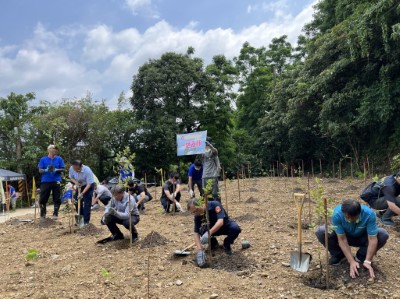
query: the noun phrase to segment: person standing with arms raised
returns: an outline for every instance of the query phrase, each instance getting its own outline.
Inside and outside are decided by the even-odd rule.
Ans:
[[[62,172],[64,171],[65,165],[63,159],[58,155],[58,147],[54,145],[49,145],[47,149],[48,155],[41,158],[38,165],[39,171],[42,175],[41,179],[40,192],[40,198],[39,202],[40,210],[40,221],[44,223],[46,216],[46,206],[51,193],[52,194],[54,205],[53,219],[56,220],[58,219],[58,214],[61,203],[61,188]]]

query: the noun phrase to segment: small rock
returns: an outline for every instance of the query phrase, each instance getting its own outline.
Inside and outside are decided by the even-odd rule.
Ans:
[[[26,267],[31,266],[34,264],[30,262],[26,262],[25,265]]]
[[[55,254],[51,256],[51,259],[55,260],[59,258],[59,255]]]
[[[215,293],[211,294],[209,298],[212,299],[214,299],[219,297],[219,295]]]
[[[267,277],[270,275],[268,273],[264,272],[259,275],[262,277]]]
[[[282,264],[282,266],[286,267],[290,267],[290,264],[285,262],[280,263]]]
[[[174,283],[178,286],[180,286],[184,283],[180,280],[178,280]]]
[[[143,275],[143,272],[141,271],[139,271],[134,274],[135,277],[139,277]]]
[[[159,271],[163,271],[166,269],[162,266],[159,266],[158,269]]]
[[[158,283],[155,285],[159,288],[163,287],[162,286],[162,283],[160,283],[162,282]]]
[[[368,280],[368,284],[374,284],[374,278],[369,278]]]

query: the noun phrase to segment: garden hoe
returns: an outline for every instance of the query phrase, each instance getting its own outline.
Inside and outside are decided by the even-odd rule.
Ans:
[[[194,245],[195,247],[195,243],[192,243],[192,244],[188,246],[182,250],[176,250],[174,253],[175,256],[186,256],[190,254],[190,251],[187,250],[191,249]]]
[[[305,195],[298,193],[294,193],[294,200],[297,208],[298,218],[298,224],[297,231],[298,229],[297,241],[298,251],[291,251],[290,258],[290,266],[295,270],[301,272],[307,272],[309,268],[310,262],[312,258],[310,254],[302,252],[302,231],[301,222],[302,210],[304,202]]]
[[[77,215],[75,215],[75,220],[78,227],[79,228],[83,228],[84,226],[84,220],[83,215],[80,215],[81,203],[81,197],[80,199],[81,189],[79,185],[77,189],[78,195],[78,202]]]

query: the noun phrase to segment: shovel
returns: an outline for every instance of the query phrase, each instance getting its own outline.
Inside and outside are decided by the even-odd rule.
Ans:
[[[84,226],[84,220],[83,215],[80,215],[81,203],[80,195],[81,193],[81,189],[79,185],[78,188],[78,202],[77,215],[75,215],[75,219],[76,223],[79,228],[83,228]]]
[[[298,230],[297,242],[298,250],[296,251],[291,251],[290,258],[290,266],[295,270],[301,272],[307,272],[309,268],[310,262],[312,258],[310,254],[302,252],[302,231],[301,222],[302,210],[304,202],[305,194],[298,193],[294,193],[294,198],[295,204],[297,208],[298,218],[298,226],[297,230]]]
[[[181,250],[176,250],[174,253],[175,256],[185,256],[190,255],[190,251],[187,250],[190,249],[194,246],[195,246],[195,243],[194,243]]]

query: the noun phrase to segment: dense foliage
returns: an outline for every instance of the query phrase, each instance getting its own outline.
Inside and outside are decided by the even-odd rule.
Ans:
[[[132,82],[131,108],[111,110],[102,102],[93,101],[89,94],[85,99],[31,105],[34,94],[18,95],[13,93],[0,101],[0,167],[23,171],[29,174],[35,173],[37,161],[49,143],[57,143],[66,162],[78,157],[91,166],[101,179],[112,174],[114,157],[127,146],[136,154],[135,166],[140,177],[145,173],[155,175],[155,168],[172,169],[185,173],[187,165],[196,157],[176,157],[175,134],[207,130],[219,150],[221,161],[230,174],[234,174],[242,164],[251,163],[254,174],[269,174],[273,164],[279,168],[304,165],[305,171],[311,171],[311,160],[317,173],[320,163],[324,166],[324,172],[334,172],[335,163],[348,168],[351,160],[355,171],[361,171],[365,161],[378,173],[390,172],[392,157],[399,154],[400,136],[400,28],[400,4],[395,0],[334,1],[322,0],[316,5],[314,19],[304,27],[304,35],[300,36],[295,47],[288,42],[287,36],[276,37],[265,47],[256,48],[246,42],[233,61],[222,55],[216,55],[208,66],[196,54],[191,46],[185,54],[166,53],[158,59],[152,59],[140,67]]]

